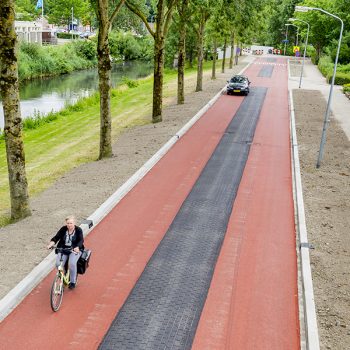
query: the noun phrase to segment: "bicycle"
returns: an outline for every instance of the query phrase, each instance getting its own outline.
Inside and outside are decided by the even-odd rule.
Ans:
[[[58,268],[56,275],[52,284],[50,295],[50,301],[51,307],[54,312],[58,311],[62,303],[63,295],[65,287],[69,286],[70,280],[70,274],[68,266],[63,266],[63,255],[68,255],[72,253],[72,248],[55,248],[56,254],[61,253],[60,265]],[[67,260],[66,265],[69,264]]]

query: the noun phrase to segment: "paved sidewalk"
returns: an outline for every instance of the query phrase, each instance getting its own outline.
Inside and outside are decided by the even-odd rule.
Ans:
[[[333,91],[333,95],[331,103],[331,110],[334,116],[340,123],[340,124],[348,138],[350,141],[350,99],[346,97],[342,90],[342,86],[334,86]],[[326,80],[315,65],[311,61],[310,59],[306,59],[305,62],[302,80],[301,89],[318,90],[322,93],[327,103],[329,97],[330,87]],[[289,82],[289,89],[299,89],[300,75],[302,61],[301,59],[299,64],[296,64],[294,59],[291,59],[292,64],[291,75]]]

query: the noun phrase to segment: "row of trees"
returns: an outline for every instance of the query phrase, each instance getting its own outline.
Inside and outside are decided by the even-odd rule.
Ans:
[[[196,33],[197,39],[198,67],[196,91],[202,91],[203,71],[203,51],[205,30],[212,34],[214,47],[216,47],[220,38],[226,42],[230,35],[232,43],[234,34],[231,28],[235,25],[235,33],[238,37],[254,23],[250,21],[244,24],[243,19],[248,16],[248,11],[259,8],[263,0],[252,0],[249,7],[242,0],[164,0],[150,1],[146,3],[140,0],[90,0],[89,2],[82,0],[69,1],[65,0],[48,0],[46,8],[51,18],[55,18],[56,24],[68,16],[63,9],[71,9],[72,4],[78,4],[85,14],[89,13],[88,8],[93,8],[98,28],[98,43],[97,47],[100,99],[100,148],[99,159],[112,156],[110,99],[111,83],[111,68],[109,38],[109,34],[114,22],[119,18],[120,22],[136,25],[140,28],[139,24],[140,20],[154,39],[154,76],[152,121],[156,123],[162,121],[162,109],[164,58],[166,38],[171,24],[177,25],[180,30],[177,44],[179,61],[178,78],[178,103],[184,103],[184,85],[185,41],[187,28],[190,24]],[[25,159],[22,135],[22,126],[19,103],[18,84],[18,72],[16,52],[16,36],[14,28],[15,10],[14,0],[3,0],[0,5],[0,38],[1,80],[0,89],[4,107],[5,121],[4,132],[7,156],[11,199],[11,218],[17,219],[30,215],[27,184],[25,169]],[[30,10],[30,6],[35,5],[33,0],[18,0],[17,4]],[[149,24],[150,14],[154,24]],[[74,14],[79,15],[78,7]],[[130,17],[133,21],[126,21]]]
[[[295,5],[299,4],[323,8],[341,16],[349,23],[350,19],[347,0],[340,0],[336,2],[329,0],[306,0],[302,2],[295,0],[169,0],[127,0],[47,0],[46,9],[49,18],[56,24],[65,23],[73,5],[75,15],[90,23],[95,21],[98,28],[98,40],[97,47],[100,99],[100,146],[99,159],[112,156],[110,97],[111,83],[111,68],[109,38],[111,27],[132,29],[136,32],[141,33],[147,30],[153,39],[154,45],[154,76],[152,121],[156,123],[162,121],[163,78],[166,43],[172,42],[171,48],[178,56],[178,103],[184,103],[184,68],[186,57],[186,37],[192,36],[196,45],[197,78],[196,91],[201,91],[203,80],[203,64],[205,36],[212,49],[213,65],[212,78],[215,79],[215,65],[217,46],[231,47],[230,67],[233,63],[233,42],[258,42],[272,45],[281,43],[284,36],[284,25],[293,14]],[[18,90],[18,78],[16,50],[16,36],[14,30],[14,21],[15,15],[14,0],[2,0],[0,7],[0,54],[1,64],[0,89],[3,100],[5,119],[4,133],[5,137],[10,183],[11,205],[11,214],[13,218],[20,218],[30,214],[25,168]],[[329,19],[321,16],[317,13],[304,14],[313,29],[310,40],[315,46],[319,55],[327,44],[330,48],[333,44],[332,38],[336,37],[338,30]],[[33,8],[36,0],[17,0],[17,6],[23,10]],[[347,50],[347,38],[343,50]],[[345,38],[350,37],[347,31]],[[222,70],[225,66],[223,61]]]

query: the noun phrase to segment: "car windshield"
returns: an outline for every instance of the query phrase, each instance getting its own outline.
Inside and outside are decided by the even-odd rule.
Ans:
[[[245,83],[247,80],[248,79],[242,76],[235,76],[231,78],[230,82],[233,83]]]

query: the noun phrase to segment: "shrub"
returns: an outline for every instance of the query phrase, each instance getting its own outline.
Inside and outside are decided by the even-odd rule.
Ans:
[[[30,57],[34,59],[38,57],[41,53],[42,49],[40,45],[39,44],[23,42],[20,42],[20,50],[24,53]]]
[[[350,63],[348,64],[339,66],[337,69],[337,71],[346,73],[350,73]]]
[[[323,56],[319,59],[318,66],[318,67],[323,76],[327,77],[328,75],[332,75],[332,71],[334,66],[333,62],[331,61],[331,57],[327,56]]]
[[[78,40],[73,42],[73,45],[75,50],[78,55],[88,60],[92,61],[96,61],[97,55],[97,48],[96,43],[90,40]]]
[[[112,31],[109,36],[109,41],[110,53],[115,59],[120,60],[151,59],[153,50],[153,41],[152,37],[148,36],[137,38],[131,33]]]
[[[140,46],[140,56],[139,58],[143,60],[153,60],[154,50],[154,40],[151,35],[147,35],[141,38],[137,38],[137,40]]]
[[[345,92],[343,93],[348,92],[350,93],[350,83],[346,84],[343,86],[343,90]]]
[[[45,115],[41,114],[41,113],[36,111],[33,117],[29,117],[24,119],[23,122],[23,129],[26,130],[31,129],[35,129],[41,126],[42,125],[49,123],[57,119],[57,113],[51,112],[49,114]]]
[[[57,38],[66,39],[78,39],[80,38],[79,34],[73,34],[64,32],[60,32],[58,33],[57,34]]]
[[[349,84],[350,82],[350,73],[346,73],[340,72],[337,71],[335,78],[335,80],[334,84],[336,85],[340,85]],[[332,74],[328,74],[330,75],[327,75],[327,82],[330,83],[332,78]]]
[[[122,83],[127,85],[130,88],[134,88],[138,86],[139,84],[139,82],[135,80],[133,80],[129,78],[124,76],[123,78],[122,76]]]

